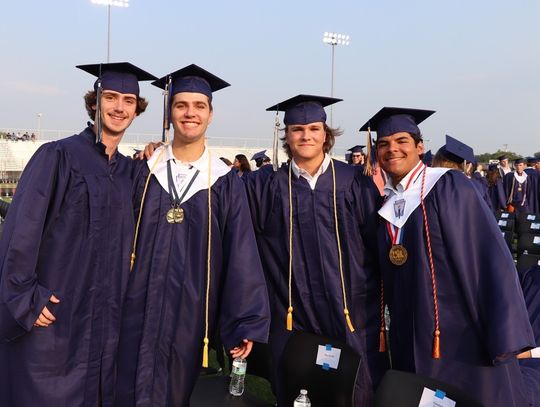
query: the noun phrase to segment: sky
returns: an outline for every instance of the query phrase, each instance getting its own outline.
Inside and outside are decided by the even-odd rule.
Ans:
[[[333,106],[332,124],[345,132],[336,142],[335,152],[340,153],[357,144],[365,144],[366,135],[357,130],[383,106],[392,106],[431,109],[438,112],[420,125],[428,149],[437,150],[448,134],[470,145],[477,154],[507,149],[527,156],[540,150],[540,3],[536,0],[407,0],[312,0],[240,1],[129,0],[129,8],[111,8],[110,45],[110,62],[128,61],[160,77],[192,63],[207,69],[233,85],[214,94],[214,119],[207,133],[211,144],[271,147],[274,127],[274,113],[264,111],[267,107],[301,93],[331,96],[332,47],[322,42],[325,30],[350,35],[350,45],[334,47],[334,96],[345,100]],[[80,132],[88,121],[82,97],[92,86],[95,78],[74,67],[80,64],[107,62],[107,7],[92,4],[90,0],[40,0],[14,1],[2,0],[0,32],[0,130],[41,128],[43,135]],[[158,88],[146,83],[141,85],[141,94],[151,102],[146,112],[136,119],[126,134],[126,140],[158,140],[161,136],[162,96]]]

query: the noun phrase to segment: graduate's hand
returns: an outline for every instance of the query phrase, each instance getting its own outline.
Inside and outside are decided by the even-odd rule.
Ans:
[[[159,142],[157,143],[151,142],[145,147],[143,154],[142,152],[144,158],[148,159],[146,160],[150,159],[154,152],[157,148],[164,144],[165,143]]]
[[[235,358],[239,357],[243,359],[247,358],[251,351],[253,346],[253,341],[246,339],[244,339],[242,343],[238,346],[230,350],[230,353],[233,358]]]
[[[47,307],[45,306],[36,320],[34,324],[34,326],[38,327],[47,327],[55,321],[56,319],[53,314],[49,311]],[[52,294],[48,301],[54,304],[58,304],[60,301],[58,298],[53,295]]]
[[[517,359],[525,359],[532,358],[532,356],[531,351],[526,351],[516,355]]]

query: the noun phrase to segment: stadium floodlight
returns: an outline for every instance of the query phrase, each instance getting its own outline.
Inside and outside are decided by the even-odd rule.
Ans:
[[[129,0],[91,0],[92,4],[102,5],[106,5],[108,9],[108,19],[107,42],[107,63],[110,62],[110,39],[111,17],[111,6],[116,7],[125,8],[129,7]]]
[[[341,34],[333,32],[324,32],[323,39],[323,43],[331,45],[332,49],[331,66],[331,97],[335,96],[334,95],[334,75],[335,55],[335,51],[334,49],[336,45],[340,45],[347,46],[350,44],[350,36],[345,34]],[[330,109],[330,127],[332,127],[333,111],[333,107],[331,104]]]

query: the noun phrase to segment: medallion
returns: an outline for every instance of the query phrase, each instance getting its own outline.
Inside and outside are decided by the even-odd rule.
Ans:
[[[182,223],[184,219],[184,212],[182,208],[175,207],[168,210],[166,216],[167,222],[172,224],[173,223]]]
[[[391,248],[389,252],[389,258],[392,264],[399,266],[404,265],[407,260],[408,255],[407,251],[404,246],[398,244],[394,244]]]

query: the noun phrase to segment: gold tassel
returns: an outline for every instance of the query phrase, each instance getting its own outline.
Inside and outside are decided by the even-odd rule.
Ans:
[[[373,176],[373,168],[371,164],[371,155],[373,154],[372,149],[371,135],[370,128],[368,128],[367,137],[366,148],[367,152],[366,157],[364,168],[364,175],[369,176]]]
[[[380,328],[379,345],[379,352],[384,353],[382,352],[386,352],[386,347],[385,328],[383,327]]]
[[[346,319],[346,321],[350,331],[353,332],[355,332],[355,330],[352,324],[352,322],[350,318],[348,309],[346,308],[345,307],[344,312]]]
[[[440,359],[440,332],[439,330],[435,330],[434,334],[433,347],[432,354],[432,358],[436,359]]]
[[[202,367],[205,368],[209,367],[208,366],[208,349],[209,339],[206,337],[205,336],[203,343],[204,341],[203,356]]]
[[[288,331],[292,331],[293,323],[292,313],[293,311],[293,307],[289,307],[287,313],[286,328]]]
[[[130,271],[132,271],[134,264],[136,256],[134,252],[132,252],[130,258]]]

